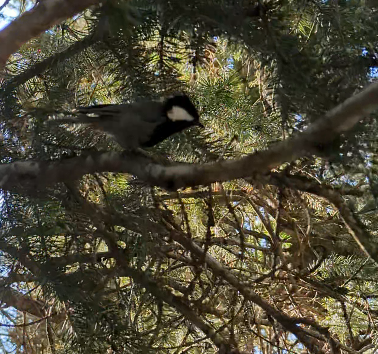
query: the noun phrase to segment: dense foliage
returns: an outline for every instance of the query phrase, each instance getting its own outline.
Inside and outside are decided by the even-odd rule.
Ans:
[[[377,243],[377,121],[373,115],[330,145],[317,147],[317,156],[308,156],[274,170],[270,174],[174,191],[165,191],[127,174],[99,173],[36,190],[23,185],[1,192],[0,289],[3,352],[25,353],[373,353],[378,340],[377,265],[357,244],[349,223],[358,223],[373,245]],[[1,164],[27,160],[47,161],[69,159],[96,151],[121,150],[110,137],[86,126],[49,125],[45,122],[60,113],[67,114],[78,106],[107,103],[119,103],[163,96],[181,90],[187,91],[199,109],[205,130],[193,129],[174,136],[147,152],[157,159],[193,163],[235,159],[267,148],[301,131],[370,82],[376,76],[378,5],[374,0],[322,1],[169,0],[108,1],[56,26],[22,47],[9,61],[0,88]],[[31,5],[14,1],[6,6]]]

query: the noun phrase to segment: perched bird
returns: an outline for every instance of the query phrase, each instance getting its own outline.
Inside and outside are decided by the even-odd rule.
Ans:
[[[187,95],[183,94],[177,94],[162,101],[153,101],[139,102],[128,104],[119,104],[99,105],[87,107],[81,107],[77,109],[76,117],[65,118],[52,121],[55,124],[68,123],[85,124],[89,124],[112,135],[119,144],[124,148],[151,147],[161,142],[170,136],[192,126],[204,127],[199,121],[199,115],[197,110]]]

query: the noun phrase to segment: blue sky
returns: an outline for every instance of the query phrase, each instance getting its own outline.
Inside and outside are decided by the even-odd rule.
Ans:
[[[12,8],[8,5],[1,11],[1,17],[6,17],[4,18],[0,18],[0,29],[4,28],[10,21],[18,15],[18,11],[16,9]],[[5,2],[2,0],[0,0],[0,6]]]
[[[18,8],[19,8],[20,4],[16,1],[12,1],[8,4],[7,4],[0,14],[0,30],[4,28],[8,23],[18,16],[19,12]],[[33,5],[32,1],[27,1],[26,8],[28,11]],[[0,7],[4,4],[5,0],[0,0]]]

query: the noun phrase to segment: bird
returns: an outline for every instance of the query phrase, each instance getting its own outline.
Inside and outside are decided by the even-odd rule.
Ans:
[[[196,108],[188,96],[183,93],[178,93],[163,100],[157,101],[142,101],[125,104],[107,104],[76,108],[75,117],[64,118],[52,120],[53,124],[64,124],[68,123],[79,124],[89,124],[96,129],[101,130],[109,134],[125,149],[147,148],[152,147],[166,139],[172,135],[190,127],[195,126],[203,127],[199,119],[199,114]]]

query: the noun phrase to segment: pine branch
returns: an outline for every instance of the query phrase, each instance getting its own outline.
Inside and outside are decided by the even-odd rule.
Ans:
[[[1,302],[6,304],[7,306],[11,306],[22,312],[27,312],[39,318],[43,317],[44,313],[43,307],[44,309],[45,304],[38,300],[34,300],[30,297],[20,293],[14,289],[10,288],[11,287],[6,287],[1,290],[0,298]]]
[[[201,199],[207,196],[207,192],[203,191],[193,191],[191,192],[184,192],[179,195],[183,199],[191,198],[196,199]],[[227,191],[228,195],[229,198],[233,201],[238,201],[242,200],[245,196],[245,192],[241,190],[229,190],[231,191]],[[170,200],[176,200],[177,198],[177,193],[173,192],[175,193],[168,194],[164,194],[159,196],[159,199],[163,201]],[[212,192],[214,198],[222,199],[223,197],[223,193],[214,191],[215,192]]]
[[[160,186],[170,189],[176,189],[187,186],[206,185],[218,181],[226,181],[258,174],[263,174],[285,162],[290,162],[307,154],[319,154],[318,147],[323,147],[330,143],[342,133],[348,131],[359,121],[378,107],[378,83],[375,83],[330,111],[326,116],[318,120],[305,131],[292,138],[278,143],[270,149],[252,154],[238,160],[223,161],[203,164],[185,164],[162,166],[143,154],[132,152],[117,153],[113,152],[91,154],[84,157],[76,157],[55,162],[46,162],[26,161],[0,165],[0,187],[9,190],[21,184],[26,188],[44,187],[58,182],[78,179],[85,174],[105,171],[130,173],[154,185]]]
[[[280,323],[284,328],[297,336],[310,352],[315,353],[323,353],[320,349],[314,346],[307,334],[298,324],[301,323],[308,324],[306,319],[302,318],[294,318],[290,317],[276,309],[262,298],[249,287],[241,283],[233,273],[231,272],[223,265],[207,253],[205,254],[201,247],[197,245],[184,234],[176,230],[172,229],[170,234],[173,240],[179,243],[197,257],[204,260],[208,268],[212,270],[215,274],[225,280],[241,293],[244,297],[246,299],[258,305],[270,316]]]
[[[106,171],[130,173],[154,185],[162,186],[171,189],[177,189],[184,186],[205,185],[218,181],[225,181],[265,173],[285,162],[292,161],[304,155],[320,153],[315,148],[329,144],[342,133],[352,128],[357,122],[378,107],[378,83],[375,83],[330,111],[326,116],[318,120],[305,131],[290,139],[279,143],[271,149],[253,154],[239,160],[224,161],[199,165],[184,164],[169,166],[163,166],[158,164],[151,159],[139,153],[125,152],[121,154],[113,152],[92,154],[86,157],[77,157],[56,162],[38,162],[26,161],[0,165],[0,187],[4,189],[11,189],[21,185],[27,190],[39,188],[61,181],[75,180],[85,174]],[[378,246],[370,243],[370,239],[361,226],[338,199],[336,202],[351,233],[362,249],[378,263]]]
[[[40,268],[37,262],[30,257],[28,251],[23,248],[18,248],[3,240],[0,240],[0,248],[1,252],[6,253],[11,256],[14,260],[18,261],[21,265],[28,269],[32,274],[36,275],[40,275]]]
[[[111,258],[111,254],[108,252],[96,252],[98,253],[80,254],[70,254],[65,256],[55,257],[51,257],[46,263],[47,268],[55,268],[67,266],[76,263],[81,263],[79,264],[87,263],[91,263],[98,262],[102,260]]]
[[[30,314],[39,318],[46,319],[44,317],[46,305],[43,301],[35,300],[29,296],[21,293],[10,287],[2,287],[0,295],[0,300],[2,304],[5,304],[9,307],[13,307],[21,312],[26,312]],[[65,318],[66,314],[62,312],[60,313],[53,313],[50,317],[50,321],[57,323],[61,322]]]
[[[0,69],[3,68],[10,55],[16,52],[23,44],[42,33],[44,31],[67,18],[71,17],[80,12],[93,5],[96,5],[101,1],[97,0],[83,0],[79,1],[73,0],[45,0],[23,14],[0,32]]]
[[[240,353],[237,348],[233,348],[227,340],[220,334],[215,331],[212,326],[209,325],[205,322],[179,297],[166,290],[159,287],[158,284],[145,274],[139,271],[129,267],[122,253],[119,253],[114,250],[115,256],[122,268],[123,274],[129,276],[137,283],[145,288],[151,294],[158,299],[168,304],[174,308],[212,340],[213,343],[220,349],[220,353],[225,353],[236,354]]]
[[[48,58],[32,66],[20,74],[10,79],[4,86],[2,90],[1,95],[5,96],[8,93],[13,89],[23,84],[34,77],[41,74],[56,63],[61,62],[79,53],[94,44],[98,39],[95,35],[92,34],[87,36],[83,39],[76,42],[72,45],[63,51],[55,54]]]
[[[343,198],[341,192],[344,190],[333,189],[329,187],[318,184],[310,184],[306,181],[300,178],[292,176],[289,178],[285,176],[281,176],[278,174],[272,174],[270,177],[264,178],[276,185],[280,184],[280,183],[292,188],[317,195],[331,202],[338,210],[342,220],[351,235],[364,253],[369,257],[371,257],[378,264],[378,245],[372,242],[372,236],[366,231],[364,226],[357,216],[352,211]]]

